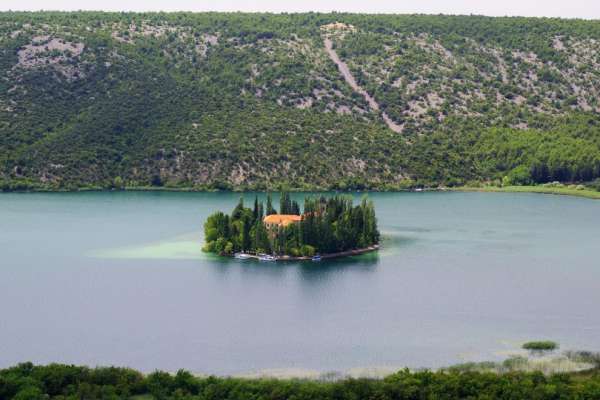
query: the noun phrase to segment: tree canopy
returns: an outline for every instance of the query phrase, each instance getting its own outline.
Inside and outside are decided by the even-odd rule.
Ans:
[[[23,363],[0,371],[0,398],[8,400],[39,399],[67,400],[76,399],[139,399],[168,400],[183,399],[192,400],[301,399],[324,400],[372,400],[471,399],[534,399],[543,400],[566,399],[595,400],[600,398],[600,376],[597,370],[578,374],[557,374],[546,376],[539,372],[512,372],[503,374],[466,371],[410,372],[407,368],[380,380],[362,378],[358,379],[348,378],[333,382],[306,380],[250,379],[195,376],[182,369],[173,374],[159,371],[145,375],[132,369],[112,367],[91,368],[71,365],[51,364],[44,366]]]

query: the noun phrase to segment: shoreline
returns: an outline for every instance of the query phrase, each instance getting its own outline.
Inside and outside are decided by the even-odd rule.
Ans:
[[[345,257],[355,256],[379,250],[380,246],[381,245],[377,244],[365,248],[348,250],[334,253],[322,254],[320,256],[322,260],[327,259],[331,259]],[[284,255],[282,256],[275,256],[274,255],[275,259],[271,261],[282,261],[286,262],[293,261],[312,261],[312,257],[308,256],[292,256]],[[259,260],[259,256],[252,254],[247,254],[248,258]],[[235,255],[226,255],[223,257],[229,257],[233,258]]]
[[[544,194],[566,196],[585,198],[596,200],[600,200],[600,192],[595,191],[588,189],[579,189],[564,187],[538,186],[515,186],[501,187],[489,186],[477,187],[463,186],[461,187],[447,188],[440,191],[469,192],[502,193],[525,193]]]
[[[488,186],[472,186],[440,187],[390,190],[380,189],[350,190],[341,190],[321,188],[305,188],[289,189],[290,192],[324,192],[347,193],[411,193],[434,192],[471,192],[502,193],[528,193],[560,195],[600,200],[600,191],[595,191],[587,188],[583,189],[578,189],[566,187],[561,187],[526,185],[528,186],[510,186],[506,187]],[[138,187],[127,187],[120,189],[113,189],[98,187],[85,187],[70,189],[32,188],[13,190],[0,190],[0,193],[69,193],[92,192],[174,192],[197,193],[230,193],[267,192],[276,190],[222,189],[216,189],[185,187],[163,187],[142,186]]]

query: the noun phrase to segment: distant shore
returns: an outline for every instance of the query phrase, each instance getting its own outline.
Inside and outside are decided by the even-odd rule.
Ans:
[[[539,185],[511,186],[505,187],[484,185],[486,186],[466,186],[399,189],[390,190],[373,188],[360,190],[341,190],[322,188],[292,188],[288,190],[292,192],[372,192],[393,193],[416,192],[443,192],[447,191],[464,192],[492,192],[515,193],[530,193],[549,194],[581,197],[591,199],[600,199],[600,192],[586,188],[582,189],[578,189],[565,186],[558,186],[560,187]],[[215,189],[200,187],[177,187],[155,186],[139,186],[119,188],[106,188],[98,186],[91,186],[66,189],[39,186],[35,187],[20,188],[12,190],[0,190],[0,193],[66,193],[89,192],[111,192],[115,191],[134,192],[195,192],[200,193],[223,192],[239,193],[250,192],[262,192],[275,191],[275,189],[253,190],[244,188],[236,189]]]
[[[465,186],[461,187],[457,187],[444,189],[449,191],[472,192],[492,192],[515,193],[531,193],[548,194],[580,197],[592,199],[600,199],[600,192],[595,191],[588,189],[580,189],[565,187],[541,186],[514,186],[502,187],[490,186],[476,187]]]

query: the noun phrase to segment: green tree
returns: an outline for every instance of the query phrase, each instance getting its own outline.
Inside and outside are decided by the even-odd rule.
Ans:
[[[267,197],[266,211],[266,215],[270,215],[277,214],[277,211],[273,208],[271,194],[268,194]]]
[[[113,187],[120,190],[124,188],[124,184],[123,180],[120,176],[116,176],[118,177],[115,177],[113,183]]]

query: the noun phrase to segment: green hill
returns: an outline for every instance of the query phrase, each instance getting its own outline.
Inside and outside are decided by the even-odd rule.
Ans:
[[[514,185],[549,182],[590,182],[600,176],[600,85],[600,22],[576,20],[455,16],[326,14],[162,13],[0,13],[0,186],[7,188],[70,189],[81,187],[141,186],[236,189],[268,189],[282,187],[294,189],[394,189],[422,185],[450,185],[507,180]]]

